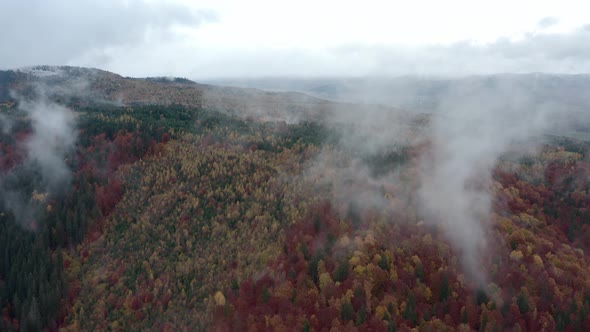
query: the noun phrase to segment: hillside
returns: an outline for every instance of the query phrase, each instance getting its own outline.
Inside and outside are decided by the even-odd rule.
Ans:
[[[333,110],[333,104],[304,94],[291,92],[273,93],[255,89],[244,89],[200,84],[184,79],[169,80],[154,78],[143,79],[123,77],[119,75],[97,69],[70,67],[37,66],[13,71],[0,71],[0,103],[14,102],[14,94],[29,96],[39,91],[46,92],[58,98],[83,105],[99,102],[120,105],[148,105],[152,104],[163,105],[179,105],[204,108],[210,108],[225,112],[229,112],[243,118],[249,117],[264,118],[268,120],[282,120],[291,122],[303,119],[320,119]],[[13,97],[7,92],[13,90]]]
[[[483,112],[425,115],[390,107],[326,101],[298,93],[282,93],[204,85],[183,79],[128,78],[96,69],[45,66],[0,73],[0,121],[2,125],[0,140],[0,330],[46,331],[247,331],[409,331],[415,328],[420,331],[582,331],[590,329],[590,142],[565,135],[562,126],[538,126],[508,109],[507,123]],[[583,134],[588,123],[579,121],[572,130]]]
[[[449,105],[465,105],[469,99],[489,99],[496,100],[508,97],[525,99],[529,107],[548,109],[555,113],[559,112],[568,113],[568,117],[559,117],[557,125],[567,126],[577,122],[587,124],[587,111],[590,101],[587,92],[590,88],[590,76],[586,74],[570,75],[538,73],[529,74],[501,74],[478,76],[456,77],[414,76],[359,78],[309,78],[299,79],[279,78],[231,80],[210,80],[211,84],[225,85],[246,88],[254,88],[272,91],[296,91],[327,100],[338,102],[369,104],[376,104],[397,108],[416,113],[444,114]],[[573,138],[581,132],[588,132],[588,126],[570,132]],[[560,122],[569,122],[564,125]],[[589,139],[582,133],[584,138]]]
[[[584,93],[590,86],[590,76],[586,74],[571,75],[539,73],[511,74],[477,75],[462,77],[412,76],[412,75],[389,78],[385,77],[351,78],[307,78],[297,79],[283,78],[249,79],[236,80],[228,79],[207,81],[214,84],[279,91],[298,91],[329,100],[359,103],[366,102],[401,107],[423,112],[435,112],[440,111],[442,106],[449,97],[455,97],[462,92],[475,93],[484,93],[491,88],[510,87],[519,92],[525,91],[540,103],[549,102],[565,104],[583,109],[589,102],[588,96]]]

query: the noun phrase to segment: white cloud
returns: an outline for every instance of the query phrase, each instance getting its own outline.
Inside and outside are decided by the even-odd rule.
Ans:
[[[120,1],[116,0],[95,1],[83,0],[57,0],[53,1],[35,0],[5,0],[0,5],[0,30],[3,36],[3,46],[0,50],[0,67],[17,67],[44,64],[59,65],[69,63],[78,58],[96,59],[97,64],[107,63],[113,60],[108,58],[108,49],[119,47],[123,50],[140,46],[146,51],[161,41],[176,38],[175,27],[184,26],[195,28],[205,21],[213,20],[215,16],[214,12],[194,9],[179,5],[169,4],[162,2],[147,2],[139,0]]]
[[[456,75],[508,71],[587,72],[590,64],[585,55],[588,33],[582,26],[587,23],[585,3],[580,1],[503,1],[486,2],[461,0],[437,1],[383,1],[371,0],[359,2],[301,0],[296,2],[284,2],[265,0],[238,1],[234,0],[179,0],[77,1],[5,0],[0,5],[0,28],[3,32],[5,46],[0,51],[0,66],[5,68],[41,64],[66,64],[98,67],[131,76],[169,75],[196,78],[272,76],[342,76],[420,74],[449,74]]]

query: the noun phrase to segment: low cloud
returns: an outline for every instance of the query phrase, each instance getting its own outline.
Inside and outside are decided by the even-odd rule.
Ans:
[[[485,252],[493,249],[488,239],[494,189],[492,174],[499,160],[507,153],[515,156],[528,154],[543,143],[542,136],[549,133],[559,135],[564,134],[583,124],[590,125],[590,115],[557,100],[542,99],[530,88],[535,76],[529,75],[516,79],[512,76],[481,77],[455,81],[438,98],[437,113],[426,117],[415,115],[425,120],[419,125],[408,115],[390,108],[374,108],[365,110],[359,105],[356,113],[334,111],[329,122],[343,129],[337,149],[327,148],[309,165],[307,174],[323,188],[331,188],[337,205],[354,203],[359,208],[391,212],[400,211],[410,212],[406,220],[413,222],[421,220],[442,230],[460,255],[464,270],[477,286],[485,287],[488,277],[480,263]],[[419,153],[403,156],[404,146],[420,146]],[[375,160],[383,166],[375,169]],[[576,118],[575,122],[562,119]],[[525,85],[521,80],[531,80]]]
[[[75,131],[75,120],[74,113],[67,108],[49,101],[43,97],[32,102],[24,102],[19,107],[29,115],[32,125],[32,136],[27,140],[25,144],[27,151],[27,158],[29,162],[33,162],[38,164],[41,171],[42,179],[46,186],[50,189],[60,185],[69,179],[70,172],[64,160],[66,156],[74,147],[77,135]]]
[[[52,102],[44,90],[38,88],[36,97],[32,100],[20,98],[18,109],[31,120],[31,134],[21,142],[17,142],[25,152],[25,159],[22,163],[7,171],[0,179],[0,197],[4,210],[12,213],[19,224],[26,228],[35,229],[35,223],[42,210],[42,206],[46,201],[48,196],[57,193],[68,184],[71,179],[71,172],[65,161],[75,147],[77,136],[75,127],[76,119],[73,111],[61,105]]]
[[[430,140],[432,145],[430,151],[421,159],[421,185],[418,192],[420,206],[426,222],[439,225],[443,225],[449,238],[456,248],[461,252],[465,269],[481,285],[485,285],[486,276],[480,267],[481,255],[487,248],[487,225],[489,221],[493,196],[492,187],[492,171],[502,154],[506,153],[515,143],[534,143],[542,133],[551,127],[552,110],[536,103],[527,90],[521,90],[508,80],[497,82],[483,90],[477,87],[451,92],[445,104],[441,106],[444,111],[443,115],[433,117]]]

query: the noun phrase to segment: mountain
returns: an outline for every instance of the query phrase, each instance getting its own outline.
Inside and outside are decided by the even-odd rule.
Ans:
[[[97,69],[62,66],[37,66],[13,71],[0,71],[0,103],[7,103],[15,99],[7,91],[28,96],[34,94],[36,90],[47,91],[53,96],[86,104],[100,102],[112,103],[120,105],[178,105],[207,108],[231,112],[241,117],[253,117],[264,116],[291,122],[301,119],[320,119],[336,107],[327,101],[296,92],[284,92],[276,93],[255,89],[231,88],[196,83],[186,79],[174,78],[130,78]],[[338,108],[351,108],[344,104],[339,104]]]
[[[344,102],[363,103],[371,103],[399,107],[419,112],[440,112],[449,98],[475,94],[487,93],[491,90],[506,88],[514,89],[514,93],[522,93],[534,99],[536,103],[550,102],[564,104],[570,107],[579,107],[583,109],[590,103],[590,99],[585,92],[590,88],[590,75],[585,74],[571,75],[535,73],[529,74],[501,74],[481,76],[472,76],[452,78],[445,77],[407,76],[388,78],[375,77],[371,78],[331,78],[305,79],[283,78],[251,79],[234,80],[230,79],[207,81],[212,84],[280,91],[297,91],[325,99]]]
[[[240,331],[339,330],[362,331],[433,331],[480,330],[581,331],[590,329],[590,142],[577,135],[588,135],[586,118],[554,123],[561,116],[580,113],[555,99],[549,103],[562,109],[522,110],[523,105],[540,105],[484,88],[482,77],[460,90],[478,91],[478,98],[465,95],[440,113],[424,114],[395,107],[326,100],[296,92],[271,92],[254,89],[220,87],[174,78],[129,78],[97,69],[41,66],[0,73],[0,299],[0,330],[63,331]],[[569,83],[555,78],[555,89],[565,91]]]
[[[560,131],[563,135],[563,128],[569,128],[569,136],[589,140],[588,116],[590,105],[590,98],[587,92],[590,88],[590,75],[584,74],[574,75],[531,73],[529,74],[502,74],[451,78],[435,77],[406,76],[390,78],[319,78],[315,79],[273,78],[231,80],[210,80],[208,83],[246,88],[253,88],[271,91],[296,91],[334,102],[377,105],[401,109],[408,112],[445,115],[450,107],[464,107],[469,101],[517,99],[528,109],[536,109],[549,110],[553,113],[568,113],[567,117],[552,119],[558,128],[548,131],[549,135]]]

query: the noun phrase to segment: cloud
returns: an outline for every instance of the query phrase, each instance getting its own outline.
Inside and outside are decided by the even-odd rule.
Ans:
[[[0,177],[0,208],[12,212],[17,222],[25,228],[35,229],[35,220],[42,211],[41,206],[46,200],[48,195],[56,194],[65,187],[71,179],[71,171],[66,163],[66,159],[74,149],[77,137],[76,126],[76,118],[73,111],[50,100],[48,95],[52,93],[41,86],[36,86],[36,96],[32,99],[26,99],[16,96],[19,102],[18,110],[27,116],[31,122],[31,133],[23,142],[19,142],[26,153],[26,157],[22,164],[9,170]]]
[[[444,225],[452,242],[462,253],[464,267],[481,285],[485,284],[486,274],[481,270],[480,255],[486,248],[488,230],[486,226],[491,210],[491,203],[493,198],[492,185],[492,171],[500,157],[517,143],[533,144],[540,135],[551,127],[554,111],[537,102],[527,89],[523,89],[509,80],[499,80],[488,85],[483,89],[478,86],[463,86],[455,91],[451,91],[443,104],[444,116],[433,117],[431,132],[432,150],[421,161],[421,186],[418,192],[420,198],[421,208],[427,222]]]
[[[131,76],[187,76],[194,79],[283,76],[315,77],[392,76],[411,74],[457,76],[506,72],[539,72],[572,73],[590,72],[590,29],[568,9],[569,15],[545,8],[539,13],[556,13],[553,17],[528,13],[528,8],[519,8],[518,13],[507,18],[506,27],[499,26],[487,16],[497,17],[506,13],[498,9],[486,16],[478,11],[469,19],[450,11],[425,19],[392,18],[382,26],[367,24],[355,26],[341,16],[325,17],[320,13],[330,8],[318,7],[313,19],[297,27],[289,10],[304,13],[304,5],[294,5],[287,11],[281,6],[268,6],[270,13],[264,15],[250,6],[229,1],[202,1],[215,10],[198,9],[195,4],[154,0],[56,1],[28,0],[7,0],[0,3],[0,30],[3,34],[3,46],[0,50],[0,66],[6,68],[43,64],[93,66]],[[371,6],[367,6],[370,15],[382,18]],[[423,9],[410,6],[414,14]],[[351,14],[360,9],[350,7]],[[455,24],[445,24],[456,19]]]
[[[356,106],[356,113],[336,110],[328,115],[328,121],[341,131],[336,148],[326,147],[308,166],[306,174],[321,188],[331,188],[337,206],[353,203],[360,209],[371,208],[395,215],[396,211],[405,211],[409,216],[389,218],[394,222],[423,220],[426,225],[439,226],[459,255],[464,271],[477,287],[485,287],[489,277],[481,262],[488,252],[499,248],[490,240],[494,230],[488,229],[493,217],[492,204],[497,186],[492,177],[493,170],[508,153],[511,157],[524,156],[542,146],[544,140],[540,139],[544,134],[569,135],[579,126],[585,129],[590,121],[590,113],[566,103],[564,96],[530,88],[550,82],[552,90],[572,90],[571,82],[552,76],[537,80],[535,75],[499,75],[490,77],[475,77],[459,79],[439,88],[436,104],[437,112],[421,121],[423,125],[417,128],[409,115],[383,107],[370,109],[365,106]],[[389,86],[391,92],[403,85],[403,93],[410,99],[418,99],[425,91],[412,84],[413,77]],[[409,155],[403,156],[405,146],[416,147]]]
[[[552,17],[548,16],[549,17],[545,17],[540,20],[539,19],[538,26],[540,28],[547,28],[553,26],[555,26],[559,21],[556,17]]]
[[[379,76],[412,74],[425,75],[460,76],[478,74],[513,73],[545,72],[556,73],[584,73],[590,71],[590,25],[586,25],[568,33],[549,33],[541,32],[525,34],[522,38],[513,39],[507,38],[501,38],[491,43],[484,44],[471,41],[463,41],[445,45],[412,46],[370,45],[350,45],[333,49],[335,57],[347,61],[357,58],[365,58],[367,63],[373,63],[372,67],[364,73],[356,73],[363,75],[375,75]]]
[[[8,134],[10,131],[12,127],[13,122],[12,119],[4,114],[0,113],[0,128],[2,133],[4,134]]]
[[[468,40],[445,44],[422,44],[418,45],[349,43],[325,48],[293,48],[283,49],[261,48],[254,50],[226,49],[204,50],[190,63],[193,68],[190,72],[192,78],[208,78],[304,77],[382,77],[408,75],[447,76],[453,77],[505,73],[529,73],[536,72],[573,74],[590,72],[590,25],[586,25],[569,32],[554,32],[548,18],[544,24],[547,29],[532,30],[518,37],[500,38],[492,42],[484,43]]]
[[[123,46],[127,48],[161,40],[174,38],[173,29],[177,27],[195,28],[204,22],[216,19],[212,11],[195,10],[176,4],[152,2],[137,0],[119,1],[115,0],[97,1],[83,0],[79,1],[59,0],[52,1],[36,0],[7,0],[2,2],[0,13],[0,30],[3,36],[3,46],[0,50],[0,62],[2,67],[9,68],[43,64],[58,65],[66,64],[79,57],[93,58],[97,64],[107,64],[110,60],[104,50],[110,48]]]
[[[544,34],[532,35],[525,39],[519,42],[510,42],[505,40],[499,41],[492,45],[488,46],[489,50],[499,54],[508,59],[535,58],[549,62],[554,61],[560,61],[575,60],[587,67],[590,54],[590,25],[586,25],[569,34]]]
[[[77,135],[75,129],[75,120],[74,113],[66,107],[50,102],[45,97],[41,97],[33,102],[22,102],[20,108],[28,114],[32,123],[33,134],[25,144],[27,149],[29,161],[37,163],[40,167],[42,178],[45,182],[48,188],[51,189],[64,183],[69,178],[70,172],[64,161],[65,156],[74,148]]]

